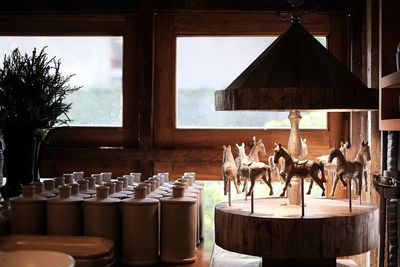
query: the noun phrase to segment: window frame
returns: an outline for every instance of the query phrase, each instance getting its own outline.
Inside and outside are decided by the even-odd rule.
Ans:
[[[215,149],[219,148],[224,144],[233,144],[249,140],[253,135],[262,138],[267,149],[273,148],[275,142],[287,145],[289,133],[289,129],[269,129],[265,130],[243,129],[177,129],[175,120],[176,114],[175,76],[176,62],[176,38],[191,36],[248,36],[279,35],[288,28],[289,22],[280,20],[275,14],[263,12],[249,12],[245,13],[231,12],[212,12],[178,13],[165,12],[156,14],[155,29],[155,49],[156,59],[155,63],[154,114],[154,126],[155,130],[154,143],[156,148],[192,148]],[[331,130],[343,121],[340,113],[328,113],[328,124],[327,129],[301,129],[301,136],[307,138],[309,144],[312,143],[315,150],[310,152],[311,156],[325,154],[331,142],[339,138],[337,132]],[[317,35],[327,36],[328,49],[340,58],[345,56],[341,45],[345,39],[344,32],[332,31],[331,18],[327,15],[311,15],[307,18],[309,22],[305,26],[312,34]]]
[[[135,15],[42,15],[30,16],[9,15],[0,17],[0,36],[22,36],[26,37],[33,36],[121,36],[123,40],[122,87],[122,127],[102,126],[65,126],[54,128],[46,143],[48,146],[59,147],[129,147],[137,145],[137,133],[138,95],[137,90],[133,89],[137,76],[131,74],[138,70],[139,61],[133,50],[138,46],[136,35],[135,27],[137,20]]]

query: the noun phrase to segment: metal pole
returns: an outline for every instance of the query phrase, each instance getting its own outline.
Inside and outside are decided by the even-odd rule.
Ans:
[[[228,177],[228,201],[230,207],[231,205],[231,181],[229,175]]]
[[[305,208],[304,197],[304,179],[301,179],[301,191],[302,207],[302,216],[303,218],[305,214],[305,210],[304,206]]]
[[[251,194],[251,213],[254,213],[254,189]]]
[[[351,178],[348,178],[348,190],[349,206],[349,211],[351,214],[352,210],[352,204],[351,189]]]

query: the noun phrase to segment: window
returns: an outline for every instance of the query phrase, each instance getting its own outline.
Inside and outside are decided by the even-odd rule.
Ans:
[[[210,129],[215,128],[224,129],[265,129],[290,128],[290,123],[288,119],[288,112],[242,111],[214,111],[214,92],[225,88],[275,40],[277,36],[262,37],[258,36],[214,36],[200,37],[177,37],[176,44],[176,128],[181,129]],[[318,129],[327,129],[327,112],[301,112],[302,118],[299,128]],[[326,37],[317,37],[317,39],[326,47]]]
[[[72,103],[71,109],[68,115],[72,121],[68,125],[75,126],[103,126],[122,127],[122,48],[123,38],[111,36],[69,36],[65,37],[53,36],[41,36],[19,37],[4,36],[0,38],[0,52],[8,54],[18,46],[21,52],[30,54],[35,46],[39,50],[47,46],[46,52],[50,58],[54,56],[57,59],[61,59],[61,73],[64,75],[76,74],[70,79],[70,85],[79,86],[83,87],[66,98],[66,103]]]

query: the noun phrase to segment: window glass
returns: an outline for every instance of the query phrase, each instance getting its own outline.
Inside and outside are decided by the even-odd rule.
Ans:
[[[176,51],[176,127],[183,129],[193,129],[232,128],[253,129],[290,128],[290,123],[288,119],[288,112],[240,111],[215,111],[214,104],[214,92],[225,88],[273,42],[278,36],[262,37],[249,36],[231,37],[178,37]],[[300,128],[327,129],[327,112],[301,112],[303,118],[300,123]],[[316,37],[323,44],[326,48],[326,37]]]
[[[68,125],[77,126],[122,126],[122,37],[94,36],[90,36],[80,37],[76,36],[54,37],[43,36],[31,37],[20,37],[2,36],[0,40],[1,62],[5,54],[10,54],[17,46],[22,53],[31,54],[34,47],[40,51],[43,47],[47,46],[46,51],[50,58],[54,57],[61,60],[61,66],[60,71],[64,76],[72,74],[76,74],[70,80],[70,86],[82,86],[82,88],[67,97],[65,103],[73,103],[68,115],[71,120]]]

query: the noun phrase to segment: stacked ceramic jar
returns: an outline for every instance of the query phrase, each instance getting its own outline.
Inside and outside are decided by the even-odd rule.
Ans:
[[[170,183],[168,173],[162,173],[153,176],[144,182],[140,182],[140,173],[134,173],[113,179],[110,172],[91,175],[85,178],[83,172],[64,173],[63,176],[35,183],[31,186],[23,186],[23,196],[11,199],[11,233],[16,234],[88,235],[108,238],[114,242],[117,255],[121,257],[124,263],[136,265],[147,265],[156,263],[160,257],[163,262],[170,263],[187,263],[195,261],[196,242],[199,238],[199,214],[198,203],[202,201],[198,190],[193,188],[193,178],[188,174],[174,183]]]

